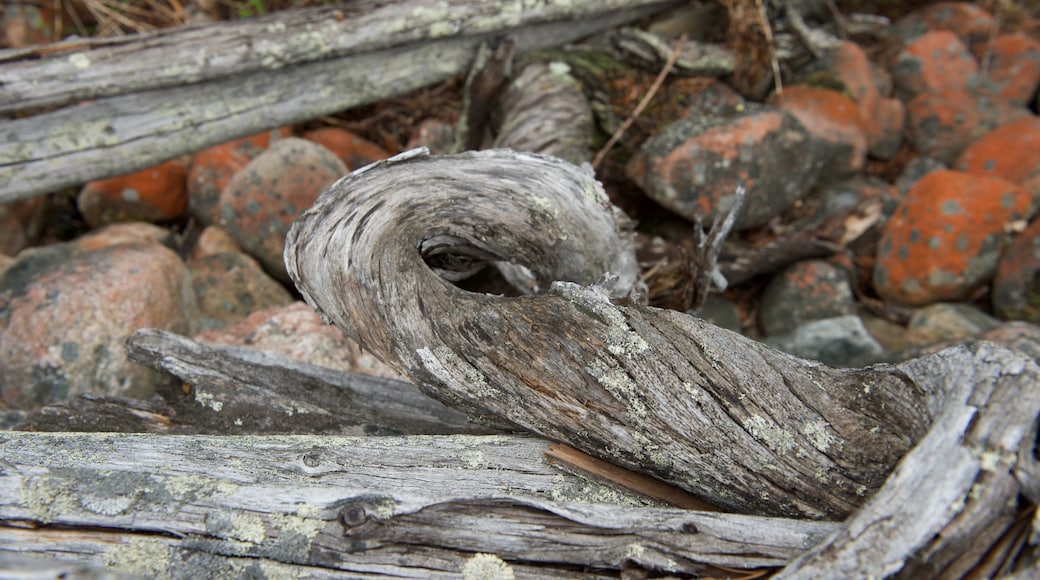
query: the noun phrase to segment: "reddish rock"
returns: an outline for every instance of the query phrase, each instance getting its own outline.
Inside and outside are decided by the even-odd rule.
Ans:
[[[831,66],[831,71],[843,84],[846,91],[857,104],[861,115],[861,127],[867,140],[869,154],[874,157],[885,159],[891,158],[898,150],[901,142],[904,124],[905,108],[901,101],[884,97],[876,81],[875,69],[860,46],[854,42],[843,41],[835,52]]]
[[[956,161],[955,168],[968,173],[997,177],[1022,186],[1031,191],[1040,198],[1040,117],[1032,116],[1002,126],[987,133],[964,151]]]
[[[296,302],[290,305],[272,308],[254,313],[244,320],[227,328],[209,330],[196,336],[195,340],[213,345],[248,346],[262,351],[281,355],[303,362],[333,369],[389,378],[403,378],[393,368],[381,362],[335,328],[323,322],[318,314],[303,302]]]
[[[1040,322],[1040,220],[1035,220],[1017,236],[1001,256],[993,284],[992,303],[994,311],[1003,318],[1026,321],[1035,323]]]
[[[288,127],[264,132],[211,147],[195,154],[187,178],[187,188],[189,199],[189,209],[192,215],[206,225],[217,223],[220,217],[217,205],[221,192],[234,175],[258,155],[268,148],[273,141],[290,136],[291,132]]]
[[[391,156],[385,149],[345,129],[334,127],[327,127],[304,133],[303,138],[321,145],[335,154],[346,166],[350,171]]]
[[[892,70],[897,96],[908,99],[921,93],[968,89],[977,83],[978,64],[963,42],[952,32],[943,30],[926,33],[905,47],[899,54]]]
[[[765,335],[777,335],[793,331],[799,326],[807,322],[851,314],[855,312],[855,301],[847,271],[825,260],[804,260],[787,267],[770,281],[763,293],[759,308],[759,316]]]
[[[194,260],[200,259],[211,255],[228,252],[242,252],[241,248],[230,235],[227,231],[217,226],[206,226],[199,236],[192,251],[190,258]]]
[[[241,252],[213,254],[187,263],[191,276],[200,315],[198,326],[200,330],[227,326],[244,319],[252,312],[272,307],[287,305],[293,301],[287,290],[280,284],[268,276],[254,259]]]
[[[841,153],[836,155],[824,170],[830,177],[839,177],[859,171],[864,167],[867,150],[867,141],[861,124],[862,118],[861,111],[854,101],[845,95],[836,91],[804,85],[784,87],[783,93],[775,98],[777,106],[795,116],[817,140],[829,142]]]
[[[995,272],[998,258],[1005,245],[1005,229],[1010,223],[1028,216],[1032,202],[1031,196],[1023,189],[1005,180],[946,170],[929,173],[913,186],[883,230],[873,276],[875,289],[884,300],[909,305],[922,305],[936,302],[963,299],[991,279]]]
[[[3,43],[5,48],[19,48],[37,44],[44,44],[58,40],[54,33],[55,13],[55,6],[59,5],[46,2],[17,2],[5,1],[0,12],[0,39]]]
[[[410,138],[406,148],[426,147],[434,154],[446,154],[451,152],[454,146],[455,136],[455,127],[438,119],[426,119],[417,125]]]
[[[294,138],[287,138],[274,143],[269,149],[258,156],[232,178],[220,196],[221,225],[246,252],[258,259],[267,271],[281,281],[289,282],[282,258],[285,236],[293,221],[316,200],[324,188],[348,172],[343,162],[327,149],[310,141]]]
[[[1022,33],[1000,35],[994,40],[988,65],[987,86],[1002,97],[1017,105],[1027,105],[1040,84],[1040,42]]]
[[[747,201],[736,226],[739,230],[762,225],[785,210],[789,205],[807,193],[831,154],[816,144],[809,133],[795,117],[783,111],[748,104],[736,115],[719,114],[691,115],[668,126],[646,141],[627,166],[628,175],[653,199],[665,207],[691,220],[700,215],[710,221],[718,209],[728,205],[736,188],[742,184],[747,192]]]
[[[0,204],[0,254],[13,256],[32,243],[39,234],[45,217],[46,203],[44,197],[35,197],[33,198]]]
[[[90,182],[80,192],[77,199],[78,207],[86,222],[92,227],[118,222],[135,221],[157,222],[175,219],[184,214],[188,202],[186,186],[186,163],[180,159],[175,159],[142,171],[112,178]]]
[[[132,222],[109,225],[87,233],[71,242],[82,249],[91,251],[121,244],[134,243],[157,243],[165,245],[170,244],[172,236],[169,230],[151,223],[139,222]]]
[[[1032,117],[1029,111],[1006,100],[980,91],[947,90],[936,92],[922,93],[911,100],[907,108],[907,122],[909,139],[918,153],[952,165],[958,155],[977,139],[993,129],[1020,119]]]
[[[31,409],[86,393],[145,398],[169,378],[127,360],[124,345],[125,338],[140,327],[152,327],[190,334],[195,305],[190,276],[180,259],[170,250],[156,243],[126,243],[88,251],[74,244],[61,244],[25,250],[0,280],[0,398],[10,408]]]

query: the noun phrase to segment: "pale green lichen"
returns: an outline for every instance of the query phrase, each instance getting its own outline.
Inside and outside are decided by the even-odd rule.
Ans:
[[[90,67],[91,61],[89,57],[82,53],[74,53],[68,57],[68,62],[77,69],[84,70]]]
[[[267,531],[263,519],[254,514],[241,513],[237,513],[231,516],[231,525],[227,535],[228,538],[254,544],[261,544],[267,536]]]
[[[214,395],[199,388],[194,389],[194,397],[196,401],[202,405],[211,408],[214,412],[219,412],[222,410],[223,402],[216,400]]]
[[[418,348],[416,352],[425,369],[446,385],[456,392],[469,392],[479,398],[501,396],[500,390],[491,385],[486,376],[451,350],[444,347],[437,347],[434,352],[427,348]],[[461,382],[456,378],[460,373],[465,383]]]
[[[635,560],[638,561],[644,556],[646,549],[643,545],[635,543],[626,546],[625,555],[625,559]]]
[[[637,385],[623,368],[614,367],[602,371],[596,379],[608,392],[618,400],[625,403],[630,411],[636,416],[642,418],[647,416],[647,410],[645,404],[640,396],[640,391]]]
[[[483,452],[476,450],[468,450],[463,452],[460,457],[466,469],[482,469],[486,467],[488,462]]]
[[[827,430],[828,424],[823,421],[813,421],[803,425],[802,434],[806,436],[810,443],[817,449],[822,452],[827,452],[832,446],[836,446],[840,447],[840,441],[836,438]]]
[[[754,437],[764,443],[773,451],[781,455],[787,454],[795,449],[796,445],[794,436],[785,430],[770,424],[766,419],[759,415],[753,415],[743,421],[742,425],[746,431]]]
[[[70,483],[57,478],[41,477],[34,477],[23,483],[20,489],[20,503],[29,509],[30,517],[42,523],[48,523],[79,508],[78,503],[75,499],[75,491]]]
[[[515,576],[513,569],[504,561],[493,554],[477,553],[464,564],[461,571],[464,580],[514,580]]]
[[[106,550],[102,556],[102,561],[106,567],[110,567],[125,573],[134,574],[144,578],[170,578],[170,547],[161,541],[143,538],[132,538],[128,542],[118,544]]]

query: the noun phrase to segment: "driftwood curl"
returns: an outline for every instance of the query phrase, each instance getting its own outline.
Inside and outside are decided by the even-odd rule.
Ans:
[[[847,528],[787,570],[789,574],[825,569],[892,571],[962,569],[983,558],[979,548],[966,558],[963,541],[1009,528],[1019,493],[1035,502],[1038,493],[1034,449],[1040,396],[1027,386],[1040,382],[1040,368],[1025,356],[993,345],[957,349],[903,364],[839,370],[794,357],[684,314],[611,299],[627,294],[635,281],[628,235],[591,173],[550,157],[496,150],[438,158],[414,151],[351,174],[333,185],[288,233],[285,256],[290,276],[312,307],[383,360],[398,366],[425,393],[476,415],[504,419],[617,464],[658,477],[726,509],[746,513],[836,519],[855,514]],[[498,261],[527,267],[541,294],[510,298],[467,291],[449,282]],[[945,460],[957,458],[957,478],[944,479]],[[609,272],[619,274],[619,284],[594,283]],[[922,478],[938,496],[921,495]]]

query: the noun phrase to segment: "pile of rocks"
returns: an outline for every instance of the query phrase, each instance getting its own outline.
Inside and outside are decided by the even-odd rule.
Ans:
[[[1040,355],[1040,246],[1040,220],[1030,221],[1040,203],[1040,42],[1023,34],[997,34],[994,17],[971,3],[941,3],[922,8],[899,21],[875,58],[854,42],[843,42],[805,78],[828,81],[791,83],[765,103],[751,103],[719,81],[688,97],[688,113],[649,138],[628,161],[627,175],[649,197],[678,216],[709,219],[727,206],[738,184],[748,191],[748,202],[736,225],[739,232],[813,227],[873,200],[880,209],[843,251],[830,258],[797,261],[771,277],[753,309],[716,296],[699,315],[756,336],[794,354],[848,366],[904,358],[951,341],[990,338]],[[0,207],[0,407],[31,409],[85,393],[145,397],[169,380],[126,360],[122,341],[140,326],[167,329],[211,343],[249,345],[325,366],[386,376],[397,373],[365,354],[293,297],[282,262],[283,240],[291,222],[316,199],[323,188],[350,170],[389,154],[346,130],[327,128],[295,136],[286,128],[227,143],[135,174],[87,184],[77,195],[78,209],[93,231],[70,242],[31,248],[43,220],[44,203],[38,198]],[[903,155],[906,169],[891,183],[866,175],[865,168]],[[909,323],[898,325],[863,308],[864,279],[867,297],[906,313]],[[188,216],[206,228],[187,238],[157,225]],[[418,143],[444,137],[424,123],[416,130]]]

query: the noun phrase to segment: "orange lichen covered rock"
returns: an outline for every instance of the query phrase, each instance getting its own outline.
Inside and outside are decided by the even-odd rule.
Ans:
[[[981,136],[993,129],[1019,119],[1031,117],[1029,111],[1006,100],[981,91],[955,90],[945,90],[918,94],[907,106],[907,120],[909,139],[918,153],[952,164],[960,153]]]
[[[977,83],[978,64],[963,42],[952,32],[943,30],[926,33],[905,47],[898,56],[892,72],[897,91],[897,96],[908,98],[921,93],[948,90],[962,90],[970,88]]]
[[[1033,200],[1027,191],[1004,180],[942,169],[926,175],[912,187],[885,227],[880,242],[873,277],[875,289],[884,300],[909,305],[923,305],[939,301],[964,299],[994,276],[999,256],[1006,243],[1008,225],[1029,215]]]
[[[988,72],[989,87],[1002,97],[1017,105],[1026,105],[1040,84],[1040,42],[1022,33],[999,35],[993,42]]]
[[[350,171],[391,156],[386,150],[348,130],[336,127],[328,127],[306,132],[302,137],[323,146],[342,160]]]
[[[861,47],[853,42],[843,41],[834,54],[830,71],[843,83],[846,93],[857,103],[860,114],[860,125],[866,138],[870,155],[884,159],[889,158],[896,153],[901,142],[904,124],[905,108],[901,101],[884,97],[878,87],[872,65]]]
[[[955,168],[968,173],[1002,178],[1008,181],[1022,186],[1040,196],[1040,117],[1031,116],[1002,126],[987,133],[965,150],[956,161]]]
[[[90,182],[79,193],[77,204],[87,223],[92,227],[118,222],[133,221],[146,221],[153,222],[175,219],[181,216],[187,207],[186,175],[187,171],[185,162],[180,159],[175,159],[142,171],[126,175]]]
[[[784,92],[776,97],[776,104],[796,117],[809,131],[815,138],[831,143],[844,153],[837,153],[825,170],[832,176],[839,176],[856,172],[864,167],[867,150],[867,141],[861,124],[862,118],[859,107],[851,98],[837,91],[804,85],[796,85],[784,88]]]

